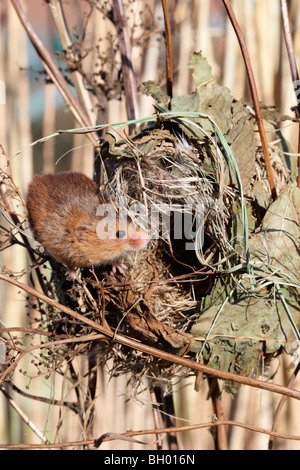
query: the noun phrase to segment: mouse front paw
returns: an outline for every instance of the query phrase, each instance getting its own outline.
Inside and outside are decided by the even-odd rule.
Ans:
[[[116,262],[109,263],[111,264],[113,273],[116,273],[118,270],[121,274],[125,275],[125,271],[128,269],[126,265],[122,263],[116,261]]]
[[[70,281],[74,281],[76,277],[76,273],[75,269],[70,268],[68,269],[67,270],[65,274],[67,280]]]

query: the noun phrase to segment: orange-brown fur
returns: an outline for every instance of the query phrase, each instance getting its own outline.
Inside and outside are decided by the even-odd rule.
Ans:
[[[64,173],[35,176],[28,189],[27,204],[29,215],[29,220],[36,238],[53,258],[73,270],[77,267],[83,268],[94,265],[109,264],[128,252],[140,249],[146,246],[149,240],[148,234],[140,230],[136,236],[127,220],[114,223],[114,214],[108,214],[105,220],[109,222],[106,227],[107,231],[103,231],[98,222],[102,220],[96,213],[98,206],[105,202],[96,185],[91,179],[80,173],[65,172]],[[127,234],[127,238],[117,238],[115,233],[123,229]]]

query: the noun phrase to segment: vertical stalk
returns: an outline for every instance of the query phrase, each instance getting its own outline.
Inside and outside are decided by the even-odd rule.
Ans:
[[[222,406],[221,401],[221,393],[220,388],[218,382],[216,378],[208,377],[209,389],[209,395],[212,401],[213,410],[216,417],[218,421],[224,421],[224,415]],[[228,439],[227,431],[226,426],[219,426],[214,430],[215,434],[215,446],[216,450],[229,450]]]
[[[171,29],[169,13],[167,4],[167,0],[162,0],[162,5],[164,17],[165,29],[165,34],[166,56],[166,72],[167,92],[168,95],[171,99],[173,95],[173,73],[172,50],[172,44]]]
[[[136,81],[131,58],[131,47],[127,29],[124,8],[122,0],[113,0],[113,15],[114,21],[117,31],[122,64],[122,68],[127,114],[128,120],[138,119],[138,105]]]
[[[262,116],[261,112],[256,83],[251,63],[245,38],[236,18],[229,0],[222,0],[238,39],[247,71],[252,99],[256,115],[256,118],[261,140],[267,174],[271,193],[274,201],[277,199],[277,194],[269,152],[267,139]]]

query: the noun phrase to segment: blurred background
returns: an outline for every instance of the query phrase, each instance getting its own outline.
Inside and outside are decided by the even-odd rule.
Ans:
[[[54,85],[45,74],[39,57],[27,36],[10,1],[0,0],[0,79],[5,85],[5,101],[0,102],[0,141],[10,158],[15,181],[25,197],[28,183],[34,173],[76,170],[91,176],[93,171],[94,148],[87,135],[64,134],[27,148],[29,144],[60,129],[71,129],[79,126]],[[246,71],[237,40],[221,0],[169,0],[168,5],[172,29],[174,78],[173,97],[193,92],[191,70],[187,67],[192,52],[201,51],[208,61],[218,82],[229,88],[236,99],[251,103]],[[62,9],[70,40],[75,42],[88,91],[95,91],[87,96],[90,103],[88,112],[91,124],[112,123],[127,120],[124,95],[119,82],[120,61],[115,28],[109,17],[110,0],[63,0],[58,3]],[[264,104],[277,107],[283,114],[294,115],[290,108],[296,105],[289,64],[282,32],[280,0],[232,0],[231,4],[246,38],[260,99]],[[139,118],[153,114],[153,99],[142,94],[144,80],[156,80],[166,89],[164,25],[161,0],[125,0],[124,5],[138,95],[138,108]],[[52,374],[48,377],[35,371],[30,354],[26,356],[19,370],[15,371],[15,382],[21,390],[33,396],[43,396],[49,399],[46,404],[17,392],[10,393],[25,413],[51,442],[61,442],[81,440],[83,431],[72,410],[51,404],[51,400],[68,399],[72,392],[62,374]],[[153,428],[152,399],[147,388],[137,396],[127,387],[126,377],[109,380],[108,365],[103,368],[97,390],[94,431],[99,437],[102,433]],[[272,427],[274,413],[280,397],[268,392],[242,387],[240,393],[233,397],[223,393],[223,409],[226,418],[268,429]],[[72,79],[62,44],[62,36],[57,25],[51,3],[41,0],[23,0],[22,5],[34,30],[66,77]],[[199,392],[194,392],[194,378],[173,385],[177,425],[205,423],[214,412],[207,396],[206,381]],[[0,443],[40,443],[39,439],[24,423],[0,392]],[[27,326],[26,296],[16,288],[0,282],[0,311],[1,327]],[[235,427],[228,429],[230,449],[267,449],[269,436]],[[282,411],[276,431],[300,435],[299,402],[288,399]],[[213,449],[215,444],[208,428],[179,434],[180,449]],[[28,263],[26,252],[21,246],[0,252],[1,265],[6,265],[14,272],[20,272]],[[300,0],[292,0],[288,2],[296,57],[300,64]],[[276,372],[275,382],[287,384],[291,359],[282,356],[272,362],[268,377]],[[296,125],[287,120],[282,125],[282,132],[290,144],[291,152],[297,152],[298,129]],[[124,441],[113,441],[102,444],[102,449],[144,449],[142,445]],[[300,449],[300,441],[277,439],[274,444],[277,449]],[[84,377],[86,365],[83,360],[78,366],[79,376]],[[300,388],[299,377],[293,386]],[[152,435],[146,442],[155,441]],[[153,443],[146,448],[155,448]]]

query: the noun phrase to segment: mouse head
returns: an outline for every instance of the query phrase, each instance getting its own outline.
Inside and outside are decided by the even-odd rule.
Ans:
[[[106,204],[101,206],[101,212],[97,209],[97,217],[93,223],[82,223],[75,228],[75,233],[78,243],[78,249],[85,252],[93,264],[104,264],[121,257],[127,253],[145,248],[150,240],[149,234],[145,231],[137,227],[125,217],[119,218],[112,205]]]
[[[126,251],[138,250],[144,248],[150,240],[148,233],[137,227],[128,219],[123,217],[121,218],[114,217],[110,212],[106,217],[99,221],[96,227],[96,232],[99,239],[104,242],[106,240],[114,242],[116,246],[120,246]]]

